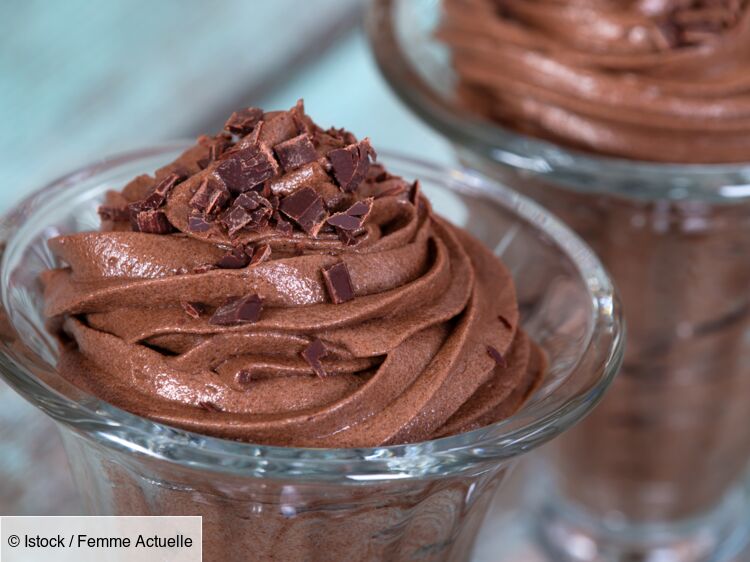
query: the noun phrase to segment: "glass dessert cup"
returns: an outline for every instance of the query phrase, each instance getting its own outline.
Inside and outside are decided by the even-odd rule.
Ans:
[[[549,447],[538,464],[550,483],[537,507],[537,537],[553,560],[729,560],[747,538],[750,521],[747,469],[750,453],[750,315],[750,164],[722,165],[680,165],[639,162],[586,154],[516,133],[467,113],[455,100],[456,78],[450,65],[450,52],[434,37],[440,18],[440,4],[433,1],[387,0],[371,4],[368,28],[375,56],[383,74],[403,101],[429,124],[449,138],[461,163],[537,200],[575,230],[603,260],[622,296],[629,334],[623,369],[607,397],[586,421]]]
[[[419,179],[437,211],[466,227],[503,257],[516,281],[525,330],[545,349],[551,365],[542,386],[519,412],[502,422],[464,434],[415,444],[364,449],[310,449],[261,446],[212,438],[165,426],[117,409],[71,385],[55,372],[56,343],[44,328],[39,272],[55,265],[45,241],[56,234],[98,228],[97,207],[107,190],[120,187],[131,178],[173,160],[187,145],[168,145],[125,155],[84,168],[53,183],[22,202],[3,221],[5,248],[0,272],[3,306],[17,335],[2,340],[1,374],[14,389],[57,422],[87,511],[95,515],[203,515],[204,560],[244,560],[251,551],[254,560],[468,560],[476,535],[495,490],[503,483],[519,456],[557,436],[583,417],[598,402],[620,365],[623,333],[617,296],[598,260],[575,235],[532,202],[480,177],[389,154],[380,156],[393,173]]]

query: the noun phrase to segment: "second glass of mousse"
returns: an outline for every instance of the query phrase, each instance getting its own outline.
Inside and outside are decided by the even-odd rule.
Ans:
[[[383,166],[369,142],[341,129],[318,127],[299,104],[288,111],[241,110],[232,115],[221,134],[201,137],[195,145],[147,149],[78,171],[25,200],[4,222],[9,233],[0,279],[10,321],[17,335],[2,343],[2,374],[17,390],[59,422],[75,477],[91,515],[203,515],[205,560],[282,560],[443,561],[468,560],[489,502],[519,456],[570,427],[596,404],[618,367],[622,342],[617,296],[595,257],[572,233],[530,201],[457,171],[390,155]]]
[[[650,561],[650,552],[677,560],[707,560],[744,529],[750,509],[742,484],[750,456],[750,241],[750,42],[750,10],[746,1],[650,2],[445,0],[439,5],[395,0],[375,4],[370,22],[376,57],[395,89],[418,113],[451,138],[461,161],[535,198],[577,231],[602,258],[622,292],[628,326],[628,342],[623,370],[610,395],[588,420],[559,443],[553,470],[559,495],[543,533],[561,560],[617,560],[629,556]]]

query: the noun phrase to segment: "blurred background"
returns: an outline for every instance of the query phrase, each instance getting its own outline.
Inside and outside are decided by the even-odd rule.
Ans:
[[[60,175],[105,156],[162,141],[218,131],[232,110],[252,104],[270,109],[290,108],[302,96],[308,111],[321,126],[344,126],[361,136],[369,135],[378,149],[393,149],[445,162],[453,159],[445,143],[402,107],[377,72],[362,30],[363,0],[225,0],[216,3],[197,0],[110,0],[101,3],[88,0],[1,0],[0,9],[0,211],[4,212],[28,193]],[[0,383],[0,515],[71,514],[80,512],[54,426]]]

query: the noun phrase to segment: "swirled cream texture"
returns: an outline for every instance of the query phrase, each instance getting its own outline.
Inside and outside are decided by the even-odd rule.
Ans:
[[[374,446],[418,441],[456,433],[497,421],[515,412],[540,381],[546,364],[543,355],[518,326],[518,309],[512,279],[500,260],[464,231],[435,215],[417,185],[391,175],[371,159],[376,157],[367,140],[359,142],[347,131],[316,127],[299,104],[288,112],[264,112],[252,108],[235,113],[220,136],[202,138],[176,161],[150,176],[139,176],[120,192],[111,192],[100,212],[104,220],[101,231],[62,235],[48,242],[62,266],[44,273],[46,313],[61,339],[60,371],[69,380],[117,406],[148,418],[213,436],[265,444],[318,447]]]
[[[515,130],[575,148],[631,159],[683,163],[724,163],[750,160],[750,11],[747,0],[444,0],[444,16],[440,36],[451,48],[454,66],[459,77],[459,97],[467,106]]]

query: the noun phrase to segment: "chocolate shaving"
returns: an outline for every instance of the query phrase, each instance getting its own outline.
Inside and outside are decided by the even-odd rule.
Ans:
[[[166,234],[172,232],[173,228],[166,215],[162,210],[146,210],[137,213],[136,220],[138,231],[146,233],[161,234]]]
[[[254,222],[253,216],[247,211],[240,206],[233,206],[230,210],[225,213],[220,220],[226,227],[229,235],[233,236],[242,229],[250,225]]]
[[[306,362],[311,366],[316,375],[322,378],[328,376],[321,362],[321,359],[327,356],[328,352],[325,346],[321,340],[316,338],[301,352],[301,355]]]
[[[212,225],[203,215],[197,214],[191,214],[188,218],[188,230],[192,232],[205,232],[210,230]]]
[[[409,196],[410,200],[413,204],[417,205],[421,194],[421,185],[419,180],[415,180],[411,187]]]
[[[248,211],[252,211],[259,208],[263,204],[270,206],[269,201],[254,191],[249,191],[239,195],[234,201],[233,205],[239,206]]]
[[[194,319],[198,319],[205,311],[205,307],[203,304],[196,302],[181,301],[180,304],[186,314]]]
[[[349,247],[354,246],[360,242],[362,235],[356,235],[351,231],[341,229],[337,229],[336,232],[340,240],[344,245]]]
[[[362,181],[366,178],[370,163],[370,156],[375,157],[375,153],[371,146],[368,138],[364,140],[341,149],[335,149],[330,151],[327,156],[331,163],[333,174],[342,191],[349,192],[355,191]]]
[[[346,231],[356,231],[361,229],[369,214],[372,208],[373,199],[371,198],[355,202],[355,203],[342,213],[337,213],[328,218],[327,223],[330,225]]]
[[[178,183],[185,179],[186,175],[185,173],[172,172],[167,175],[155,186],[150,194],[143,200],[139,202],[139,210],[152,210],[161,207],[166,201],[169,194]]]
[[[301,229],[311,236],[316,236],[327,217],[327,213],[322,199],[312,187],[303,187],[290,195],[282,199],[279,206],[280,211],[299,225]]]
[[[289,222],[282,218],[278,212],[274,213],[275,226],[275,230],[280,234],[287,236],[293,234],[293,225]]]
[[[209,401],[200,401],[198,404],[201,408],[210,412],[221,412],[223,411],[220,407],[213,403]]]
[[[498,318],[501,323],[507,328],[511,330],[513,329],[513,327],[509,320],[502,315],[498,315]]]
[[[200,274],[205,273],[212,270],[217,269],[217,266],[213,264],[202,264],[193,268],[192,272],[195,274]]]
[[[328,293],[331,299],[334,304],[340,304],[348,301],[354,298],[354,290],[348,268],[344,262],[340,262],[328,267],[323,268],[322,272]]]
[[[231,325],[257,322],[260,318],[262,310],[262,300],[258,294],[251,294],[244,297],[233,299],[216,309],[216,310],[209,320],[209,324],[220,325]]]
[[[253,223],[251,226],[253,229],[258,230],[267,226],[271,217],[273,212],[270,207],[263,207],[251,212],[251,215],[253,219]]]
[[[487,345],[486,349],[489,356],[495,361],[497,365],[504,368],[507,367],[507,361],[499,351],[495,347]]]
[[[271,247],[267,244],[261,244],[253,250],[250,262],[250,266],[254,266],[259,264],[270,259],[271,253]]]
[[[255,126],[263,118],[263,110],[256,107],[249,107],[233,113],[224,125],[224,129],[234,134],[243,136],[251,132]]]
[[[240,269],[246,266],[250,263],[250,257],[246,252],[244,247],[240,246],[236,246],[216,263],[217,267],[223,269]]]
[[[130,221],[130,210],[127,206],[121,207],[116,207],[103,205],[98,208],[98,213],[102,221],[125,222]]]
[[[253,146],[233,153],[216,167],[214,173],[224,184],[232,194],[237,195],[251,189],[276,175],[279,167],[269,150],[257,146]]]
[[[318,155],[312,143],[306,134],[301,134],[274,146],[274,150],[284,170],[288,172],[293,170],[318,159]]]
[[[222,185],[215,181],[211,181],[209,177],[204,179],[189,202],[189,207],[207,214],[212,214],[224,208],[231,198],[229,191]]]
[[[242,386],[246,386],[250,384],[252,380],[252,372],[246,369],[243,369],[236,373],[235,377],[235,381],[238,385]]]

